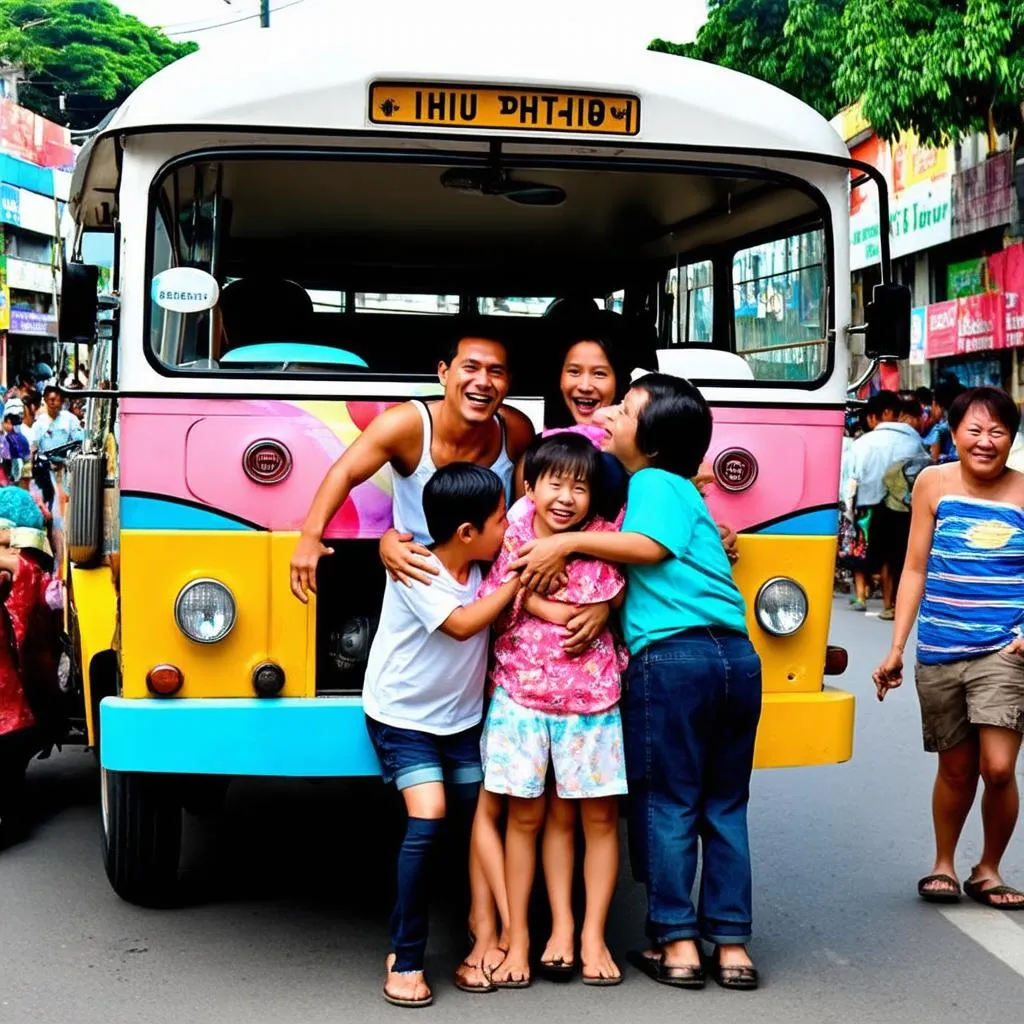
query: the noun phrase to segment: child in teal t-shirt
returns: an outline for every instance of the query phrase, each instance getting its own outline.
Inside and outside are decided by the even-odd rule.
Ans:
[[[697,939],[714,944],[711,968],[714,979],[725,988],[756,988],[759,978],[746,950],[751,934],[752,893],[747,814],[754,745],[761,704],[761,664],[746,632],[744,601],[735,585],[717,528],[692,482],[710,443],[713,417],[702,395],[688,380],[651,373],[635,382],[621,404],[605,411],[609,436],[602,448],[619,459],[631,475],[622,533],[566,533],[525,544],[512,568],[521,570],[523,585],[544,593],[560,576],[569,555],[583,555],[624,564],[628,575],[622,623],[631,654],[622,701],[630,808],[630,847],[634,873],[647,886],[649,949],[630,954],[631,961],[655,981],[685,987],[702,988],[706,979]],[[698,861],[698,841],[704,849],[699,914],[690,897]]]

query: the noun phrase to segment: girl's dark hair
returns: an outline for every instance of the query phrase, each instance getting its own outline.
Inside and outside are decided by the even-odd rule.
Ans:
[[[1020,427],[1021,415],[1019,408],[1009,395],[1001,389],[987,386],[965,390],[953,400],[948,409],[947,416],[949,426],[952,431],[957,430],[971,408],[975,406],[983,406],[993,418],[1001,422],[1007,429],[1011,435],[1015,435]]]
[[[698,389],[687,380],[661,373],[651,373],[634,382],[633,388],[647,393],[649,400],[639,413],[636,436],[637,448],[649,459],[650,465],[689,479],[696,475],[710,445],[713,421],[709,407]]]
[[[490,469],[466,462],[454,462],[438,469],[426,484],[423,494],[423,507],[427,528],[434,544],[442,544],[451,539],[463,524],[468,523],[478,530],[482,530],[485,522],[497,509],[504,493],[504,486],[500,478]]]
[[[538,480],[546,474],[556,474],[573,478],[588,483],[592,489],[597,486],[600,472],[600,454],[587,438],[579,434],[564,432],[545,437],[538,437],[533,440],[525,453],[524,462],[524,480],[531,488],[535,488]]]
[[[628,381],[628,375],[620,361],[619,352],[624,346],[618,345],[618,339],[622,332],[621,317],[613,312],[599,310],[595,308],[582,323],[577,323],[570,332],[559,331],[553,351],[554,358],[548,369],[549,383],[545,404],[545,425],[549,428],[569,427],[575,422],[561,392],[561,376],[567,355],[572,348],[581,343],[592,343],[598,345],[605,355],[615,377],[616,385],[613,403],[619,401],[624,391],[623,382]]]

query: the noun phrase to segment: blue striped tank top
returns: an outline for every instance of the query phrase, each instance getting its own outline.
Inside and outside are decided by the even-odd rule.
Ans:
[[[922,664],[939,664],[977,657],[1001,649],[1019,635],[1024,619],[1024,511],[1015,505],[961,496],[942,496],[938,502],[933,540],[927,566],[925,591],[919,614],[917,657]]]

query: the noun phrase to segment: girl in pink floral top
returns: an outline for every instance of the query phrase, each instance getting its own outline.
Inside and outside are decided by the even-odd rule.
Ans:
[[[618,972],[587,972],[587,952],[605,950],[604,927],[618,869],[617,797],[626,792],[621,720],[619,714],[620,676],[628,657],[605,627],[581,655],[572,658],[564,651],[565,625],[581,605],[621,601],[625,579],[615,567],[599,560],[578,559],[567,566],[567,583],[551,596],[518,602],[496,627],[491,678],[493,693],[482,740],[486,791],[509,798],[505,856],[509,918],[509,954],[493,978],[495,984],[516,988],[529,981],[529,943],[527,909],[535,870],[536,840],[545,816],[547,775],[552,767],[558,798],[579,805],[586,843],[587,906],[582,935],[585,982],[609,984],[622,979]],[[574,433],[562,433],[536,440],[525,456],[526,496],[512,508],[503,548],[481,590],[483,595],[500,586],[522,544],[569,530],[614,531],[616,526],[590,513],[600,475],[600,455],[587,437]],[[571,899],[568,893],[551,893],[552,902]]]

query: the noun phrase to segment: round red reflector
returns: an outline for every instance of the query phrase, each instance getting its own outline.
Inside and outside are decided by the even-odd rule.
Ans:
[[[275,484],[284,480],[289,474],[292,467],[292,456],[286,447],[277,441],[266,439],[261,439],[248,446],[243,459],[243,468],[247,476],[255,482],[262,484]]]
[[[183,686],[183,675],[177,667],[165,664],[154,667],[147,675],[146,680],[148,689],[155,694],[163,696],[168,696],[178,691]]]
[[[745,449],[736,448],[726,450],[719,454],[714,463],[713,470],[717,484],[724,490],[731,492],[741,492],[750,488],[756,480],[758,473],[758,464],[753,455]]]

